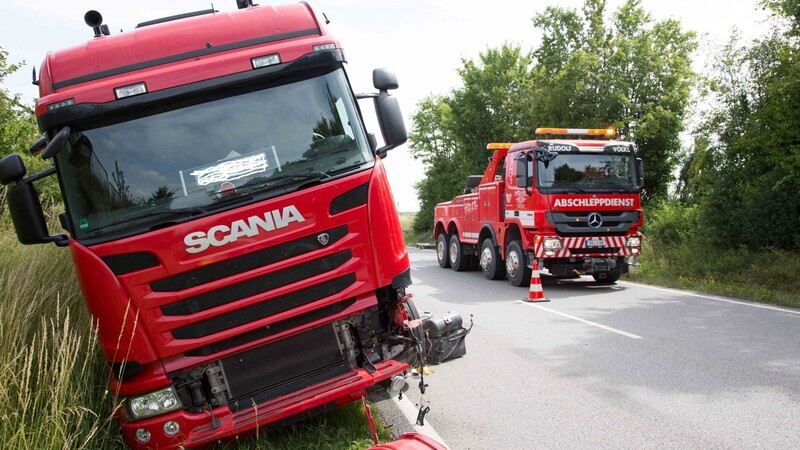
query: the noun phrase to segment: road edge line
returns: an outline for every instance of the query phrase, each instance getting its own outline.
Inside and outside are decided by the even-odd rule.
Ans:
[[[418,412],[415,406],[407,396],[403,396],[403,400],[399,400],[399,396],[391,396],[392,400],[401,412],[406,418],[410,424],[412,424],[416,432],[423,434],[435,440],[444,446],[449,448],[442,438],[427,419],[425,421],[425,425],[422,426],[416,425],[416,417]]]
[[[800,315],[800,311],[788,309],[776,306],[752,302],[740,300],[729,299],[717,296],[713,296],[704,294],[696,293],[692,291],[686,291],[678,289],[658,287],[642,283],[637,283],[626,281],[618,281],[618,284],[647,288],[654,290],[702,298],[722,302],[729,303],[756,308],[777,311],[796,315]]]
[[[584,319],[551,309],[527,302],[517,301],[517,303],[523,304],[532,307],[573,320],[611,332],[633,339],[643,339],[641,336],[630,333],[604,325]]]

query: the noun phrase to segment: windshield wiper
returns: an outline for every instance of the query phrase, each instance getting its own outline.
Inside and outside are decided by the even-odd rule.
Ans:
[[[148,211],[146,213],[130,217],[126,217],[104,225],[93,229],[89,232],[95,232],[107,228],[122,224],[147,218],[165,215],[174,216],[186,216],[190,217],[209,212],[205,209],[200,207],[188,207],[190,208],[163,209]]]
[[[286,186],[288,183],[274,183],[283,180],[290,180],[303,181],[307,180],[316,181],[327,178],[332,178],[331,175],[317,171],[313,171],[311,172],[289,174],[285,174],[274,176],[264,179],[252,180],[238,187],[237,189],[256,187],[255,189],[245,192],[244,195],[250,195],[267,191],[277,187]]]
[[[591,183],[596,184],[603,186],[609,186],[615,188],[615,189],[624,193],[635,193],[636,191],[634,188],[622,185],[618,182],[612,181],[596,180]]]

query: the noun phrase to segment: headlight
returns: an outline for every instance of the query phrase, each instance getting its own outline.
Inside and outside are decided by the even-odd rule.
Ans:
[[[127,409],[132,419],[137,420],[155,416],[183,408],[174,388],[169,387],[140,396],[129,397],[127,400]]]
[[[641,238],[637,236],[632,236],[634,237],[629,237],[627,240],[626,246],[630,248],[636,248],[640,247],[641,243]]]
[[[562,249],[562,242],[560,238],[545,238],[543,242],[543,245],[546,250],[557,250]]]

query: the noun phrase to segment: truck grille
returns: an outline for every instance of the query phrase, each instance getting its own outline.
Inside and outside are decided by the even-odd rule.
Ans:
[[[590,227],[588,223],[588,217],[593,211],[587,212],[546,212],[548,222],[556,226],[559,236],[570,236],[574,235],[589,236],[601,235],[608,236],[622,236],[626,235],[632,226],[639,221],[639,211],[604,211],[599,213],[602,217],[602,225],[597,228]]]
[[[230,396],[228,403],[232,411],[238,411],[302,389],[348,372],[351,368],[346,358],[341,354],[333,326],[327,325],[263,346],[225,358],[220,361],[225,372]]]
[[[200,338],[215,333],[278,314],[304,305],[309,304],[338,293],[355,283],[356,279],[354,273],[279,297],[206,320],[173,330],[173,336],[178,339]]]
[[[221,262],[206,266],[152,282],[151,289],[155,292],[172,292],[179,291],[226,278],[241,273],[315,251],[324,247],[317,239],[318,234],[302,238]],[[327,243],[328,247],[348,234],[347,226],[341,226],[327,231],[329,238]]]

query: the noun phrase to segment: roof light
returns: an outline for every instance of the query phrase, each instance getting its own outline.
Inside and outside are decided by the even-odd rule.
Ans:
[[[255,69],[275,65],[281,63],[280,55],[277,53],[258,57],[251,58],[251,62],[254,70]]]
[[[312,48],[314,52],[328,50],[332,50],[336,49],[336,45],[333,43],[328,43],[326,44],[314,45]]]
[[[74,98],[70,98],[70,99],[65,100],[47,105],[47,108],[48,112],[54,111],[54,110],[68,106],[73,106],[75,103]]]
[[[486,148],[490,150],[499,149],[504,149],[509,148],[514,144],[512,143],[489,143]]]
[[[610,137],[616,135],[616,131],[614,128],[600,129],[580,129],[558,128],[537,128],[534,134],[541,135],[539,134],[562,135],[577,135],[600,136],[606,136]]]
[[[147,93],[147,89],[144,82],[134,84],[116,88],[114,90],[116,98],[119,99],[143,94]]]

